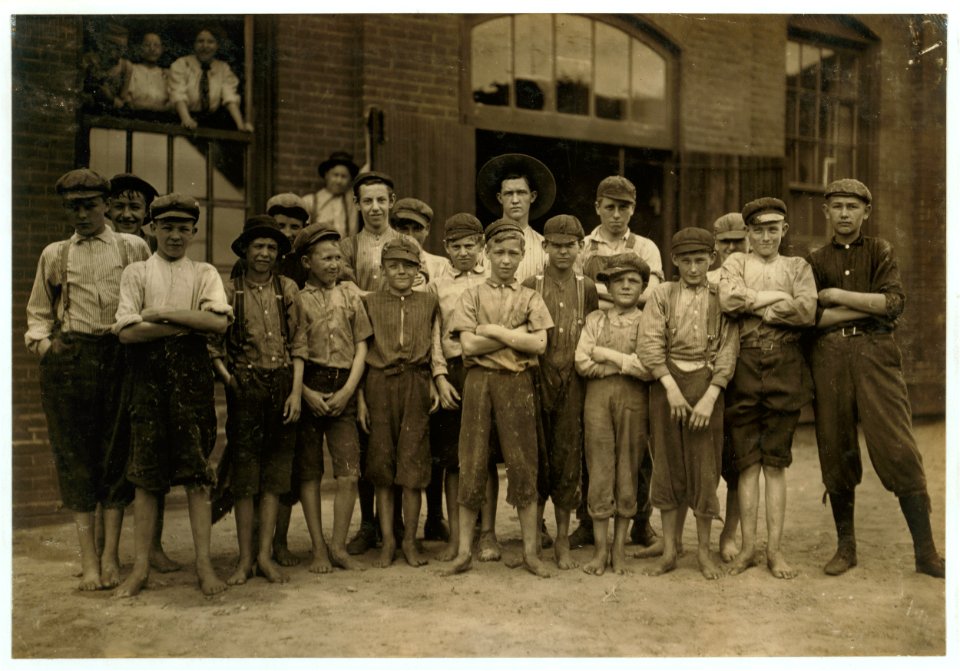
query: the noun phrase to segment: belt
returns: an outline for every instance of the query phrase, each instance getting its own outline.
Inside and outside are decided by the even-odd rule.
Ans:
[[[821,334],[821,337],[836,335],[845,338],[874,335],[886,335],[892,333],[893,330],[873,328],[866,328],[854,325],[836,328]]]
[[[429,364],[421,364],[401,363],[394,365],[385,367],[381,369],[384,375],[389,376],[399,375],[407,370],[421,372],[429,372]]]

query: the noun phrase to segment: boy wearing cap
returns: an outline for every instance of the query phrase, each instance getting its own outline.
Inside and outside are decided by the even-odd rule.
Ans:
[[[360,168],[353,160],[352,155],[344,151],[334,151],[327,159],[318,165],[318,173],[323,180],[323,187],[315,193],[303,195],[303,202],[307,210],[310,224],[323,224],[336,230],[342,238],[355,235],[359,230],[356,204],[350,191],[351,183],[358,175]]]
[[[129,265],[121,277],[120,298],[113,330],[125,345],[132,388],[130,408],[131,442],[127,479],[135,485],[135,563],[131,573],[118,590],[117,596],[135,596],[145,586],[149,573],[149,551],[157,514],[157,497],[176,484],[185,484],[196,555],[196,568],[201,590],[206,595],[216,594],[228,587],[216,574],[209,556],[211,516],[209,492],[217,474],[207,459],[216,441],[216,415],[214,403],[214,376],[207,347],[207,335],[224,333],[233,315],[218,273],[212,265],[192,261],[185,253],[195,233],[200,205],[192,198],[174,193],[156,199],[151,205],[151,218],[159,249],[149,259]]]
[[[816,393],[814,407],[821,472],[830,500],[838,538],[838,550],[823,570],[829,575],[840,575],[857,564],[854,524],[854,493],[863,473],[857,433],[857,420],[861,424],[871,462],[884,487],[896,494],[913,539],[916,571],[938,578],[945,577],[945,561],[935,547],[930,522],[930,503],[922,460],[912,431],[911,411],[900,363],[901,355],[893,335],[905,298],[894,250],[886,240],[862,235],[862,226],[872,212],[872,194],[863,182],[848,178],[832,182],[825,190],[824,216],[834,232],[831,242],[809,255],[819,294],[816,335],[810,359]]]
[[[464,382],[462,420],[459,444],[460,478],[459,499],[459,545],[454,565],[441,574],[450,575],[471,569],[474,528],[478,513],[488,493],[486,483],[490,458],[491,429],[495,424],[507,469],[508,485],[507,501],[518,509],[523,541],[523,564],[528,571],[540,577],[552,575],[538,558],[539,542],[537,472],[538,449],[536,443],[528,439],[530,428],[536,424],[536,407],[531,369],[538,365],[537,357],[546,351],[547,331],[554,324],[540,294],[516,281],[515,273],[524,255],[524,231],[512,220],[500,220],[487,227],[485,234],[491,277],[463,291],[447,330],[460,339],[467,374]]]
[[[720,301],[723,311],[739,320],[740,350],[734,376],[728,388],[725,416],[740,472],[738,491],[741,516],[742,545],[729,570],[734,576],[755,564],[759,479],[761,469],[764,475],[768,540],[767,547],[767,566],[776,578],[791,579],[798,574],[785,560],[780,546],[786,505],[785,469],[792,463],[791,444],[801,409],[811,398],[805,365],[799,342],[804,329],[813,325],[816,307],[816,287],[810,265],[801,258],[780,256],[779,246],[789,226],[785,220],[786,206],[780,199],[767,197],[748,202],[742,212],[750,243],[750,253],[731,253],[721,269]]]
[[[430,232],[430,227],[433,216],[433,210],[427,203],[415,198],[400,198],[391,210],[390,223],[392,228],[398,232],[409,236],[416,240],[421,248],[421,269],[426,275],[427,281],[441,274],[449,265],[449,260],[444,257],[428,253],[423,246]],[[416,284],[421,291],[426,289],[425,283]]]
[[[240,235],[230,246],[235,254],[245,260],[245,271],[226,287],[226,296],[235,316],[222,342],[213,349],[213,365],[227,392],[227,445],[230,452],[230,489],[234,497],[239,553],[237,567],[226,583],[233,585],[244,584],[253,574],[255,565],[270,582],[286,582],[288,578],[273,561],[271,554],[280,495],[289,492],[296,439],[296,423],[300,416],[302,379],[306,344],[301,322],[299,292],[293,281],[276,273],[277,259],[290,251],[290,242],[275,220],[270,215],[257,215],[247,220]],[[254,497],[259,495],[259,548],[254,552]]]
[[[357,389],[363,376],[368,339],[373,332],[361,299],[362,292],[351,281],[337,282],[343,267],[338,231],[323,224],[312,224],[299,232],[295,241],[293,254],[300,259],[308,274],[307,282],[301,292],[302,320],[306,338],[307,352],[303,380],[303,397],[307,404],[298,425],[297,460],[298,488],[307,525],[311,537],[313,560],[308,570],[315,573],[327,573],[335,566],[346,569],[362,568],[347,552],[346,539],[357,496],[357,485],[360,474],[360,445],[357,424]],[[321,521],[321,497],[320,486],[324,468],[323,453],[324,437],[333,464],[336,487],[333,534],[330,549],[325,543]]]
[[[540,356],[535,378],[545,439],[539,465],[541,527],[543,503],[548,496],[553,499],[557,528],[554,550],[558,567],[563,570],[577,567],[577,563],[570,557],[569,532],[570,513],[579,505],[581,497],[581,468],[583,457],[583,382],[574,367],[574,355],[586,315],[598,308],[597,291],[593,281],[574,271],[574,265],[583,246],[584,231],[578,219],[570,215],[556,215],[545,222],[543,248],[549,258],[543,273],[523,281],[523,286],[534,289],[543,299],[554,323],[554,328],[549,330],[546,351]]]
[[[638,465],[647,446],[648,422],[648,382],[652,377],[636,356],[641,314],[639,300],[649,276],[649,269],[644,261],[632,251],[612,256],[606,268],[598,273],[598,279],[609,287],[614,306],[596,310],[587,316],[575,353],[576,371],[587,379],[584,406],[585,455],[589,476],[587,503],[591,518],[595,549],[593,559],[582,568],[587,574],[601,576],[612,559],[612,569],[619,574],[626,573],[624,546],[630,521],[637,513]],[[609,520],[614,517],[614,540],[611,554],[608,543]]]
[[[382,271],[387,282],[386,289],[364,295],[362,299],[373,329],[366,359],[368,371],[358,404],[360,423],[370,433],[366,461],[366,475],[375,486],[382,538],[382,551],[377,565],[384,569],[392,563],[396,547],[394,532],[394,485],[402,487],[402,517],[404,532],[401,549],[408,564],[416,568],[428,563],[415,546],[422,492],[430,480],[429,414],[440,406],[433,378],[446,374],[446,365],[440,349],[440,316],[437,298],[432,294],[412,290],[420,265],[420,247],[410,236],[400,235],[384,245],[382,253]]]
[[[106,227],[110,182],[92,170],[80,169],[65,173],[55,185],[76,232],[68,239],[47,245],[41,254],[27,309],[26,347],[39,356],[41,396],[63,504],[73,512],[80,546],[82,570],[80,590],[92,590],[119,585],[118,545],[124,509],[133,494],[123,472],[129,447],[127,436],[116,430],[123,410],[122,385],[124,374],[123,351],[111,329],[119,298],[121,272],[126,265],[149,258],[148,246],[139,238]],[[96,545],[94,516],[98,505],[103,509],[105,539],[100,557]]]
[[[711,580],[721,577],[722,571],[710,554],[711,524],[720,512],[716,491],[719,482],[723,444],[723,391],[733,374],[737,359],[739,340],[733,323],[722,314],[716,286],[707,281],[707,272],[714,259],[715,240],[709,232],[696,226],[679,230],[671,240],[672,261],[679,271],[680,281],[661,284],[652,293],[641,318],[638,357],[660,383],[650,389],[650,416],[651,448],[654,453],[654,468],[651,486],[651,501],[661,512],[664,546],[663,557],[649,575],[660,575],[676,568],[679,531],[688,508],[692,508],[697,523],[699,568],[704,577]]]

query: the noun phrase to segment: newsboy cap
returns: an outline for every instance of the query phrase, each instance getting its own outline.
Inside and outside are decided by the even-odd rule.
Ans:
[[[634,252],[623,252],[608,257],[607,266],[605,269],[597,273],[597,279],[604,284],[609,284],[610,280],[627,272],[636,272],[640,274],[645,284],[648,282],[650,274],[649,266]]]
[[[715,239],[719,241],[734,240],[741,240],[746,238],[747,230],[742,215],[737,212],[732,212],[721,216],[713,223],[713,230]]]
[[[245,221],[242,233],[231,243],[231,248],[237,256],[244,257],[246,253],[246,247],[252,241],[258,238],[271,238],[277,242],[280,256],[289,252],[291,247],[290,242],[278,223],[272,216],[260,214],[249,218]]]
[[[826,187],[824,195],[825,199],[829,199],[832,196],[841,195],[857,197],[867,204],[872,203],[872,195],[868,188],[861,181],[851,178],[843,178],[832,182]]]
[[[354,178],[352,187],[354,195],[359,199],[359,189],[363,184],[376,183],[385,183],[391,191],[394,189],[394,181],[388,174],[376,171],[369,171],[360,174]]]
[[[199,217],[200,209],[198,202],[193,197],[176,193],[170,193],[155,199],[150,206],[151,218],[155,221],[166,219],[181,219],[197,221]]]
[[[396,202],[391,210],[391,218],[395,220],[404,219],[416,222],[421,226],[425,228],[429,227],[433,217],[433,211],[427,203],[415,198],[406,197],[398,200]]]
[[[381,256],[381,264],[387,260],[401,260],[420,265],[420,247],[412,237],[401,234],[385,243],[382,249]]]
[[[109,180],[98,173],[88,168],[81,168],[67,172],[58,179],[55,186],[57,194],[67,199],[84,199],[98,196],[105,197],[109,195],[111,186]]]
[[[787,211],[785,203],[780,199],[773,197],[764,197],[748,202],[744,207],[742,211],[742,215],[745,225],[749,226],[751,225],[781,222],[785,220]]]
[[[585,236],[581,223],[576,216],[565,214],[561,214],[550,218],[545,222],[543,234],[545,239],[551,239],[566,242],[583,240]]]
[[[276,214],[280,214],[294,218],[306,223],[309,218],[309,214],[302,200],[298,195],[290,192],[273,195],[266,203],[266,213],[272,216]]]
[[[596,198],[597,201],[604,197],[636,204],[636,189],[633,183],[629,180],[621,176],[615,175],[604,178],[597,187]]]
[[[484,232],[485,238],[488,241],[498,234],[506,232],[515,232],[523,235],[524,231],[516,222],[508,218],[504,217],[493,222],[487,226]]]
[[[712,253],[714,250],[714,236],[708,231],[702,228],[694,226],[679,229],[672,237],[671,244],[671,253],[676,255],[693,252],[699,252],[704,251]]]
[[[326,224],[316,223],[300,229],[294,239],[292,247],[294,254],[303,255],[315,244],[324,240],[328,240],[337,241],[341,239],[341,235],[338,230]]]
[[[445,221],[444,238],[446,242],[452,242],[469,236],[480,235],[484,234],[483,226],[477,217],[469,213],[463,212],[452,215]]]

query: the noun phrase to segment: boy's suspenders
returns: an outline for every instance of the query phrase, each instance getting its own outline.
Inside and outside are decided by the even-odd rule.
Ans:
[[[576,274],[577,292],[577,326],[582,329],[585,319],[584,311],[585,307],[585,295],[584,276],[580,274]],[[544,274],[537,274],[535,277],[535,289],[538,294],[543,295],[544,283]]]
[[[233,302],[234,320],[230,327],[230,333],[238,344],[243,342],[246,336],[244,313],[245,300],[244,281],[244,273],[233,278],[234,292]],[[287,319],[287,309],[284,299],[280,277],[274,272],[272,284],[276,300],[281,332],[285,346],[289,344],[289,325]]]
[[[68,262],[71,239],[60,241],[58,249],[58,266],[61,274],[60,283],[54,287],[53,303],[55,303],[58,297],[61,299],[62,317],[58,331],[63,331],[63,325],[66,321],[70,304],[69,295],[68,270]],[[126,248],[118,233],[114,238],[114,243],[121,261],[121,272],[128,264],[128,257]],[[56,314],[55,306],[50,306],[54,308]]]
[[[287,309],[284,299],[281,281],[278,273],[273,273],[273,284],[279,317],[281,332],[285,346],[289,345],[289,326],[287,318]]]
[[[716,359],[720,344],[721,311],[719,301],[717,284],[708,283],[708,299],[706,332],[707,344],[704,356],[706,365],[712,370]],[[667,302],[666,327],[666,354],[668,359],[672,341],[676,333],[677,326],[675,321],[681,290],[681,285],[679,281],[669,283],[669,294]]]

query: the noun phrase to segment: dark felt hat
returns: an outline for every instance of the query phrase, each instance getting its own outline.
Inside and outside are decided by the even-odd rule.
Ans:
[[[640,274],[645,284],[648,282],[650,274],[649,266],[634,252],[623,252],[608,257],[607,263],[607,267],[603,270],[597,273],[597,279],[604,284],[609,284],[610,280],[621,274],[628,272],[636,272]]]
[[[512,175],[521,175],[526,177],[530,183],[530,189],[537,192],[537,199],[531,204],[529,219],[536,219],[545,214],[553,204],[556,196],[556,183],[551,171],[541,161],[531,156],[517,153],[499,155],[486,162],[480,169],[477,176],[477,192],[484,206],[493,214],[502,215],[503,209],[496,195],[500,193],[503,180]]]
[[[596,198],[597,201],[604,197],[636,204],[636,188],[631,181],[622,176],[615,175],[603,179],[597,187]]]
[[[780,199],[773,197],[764,197],[748,202],[744,207],[742,211],[742,216],[746,225],[773,223],[785,221],[787,211],[785,203]]]
[[[291,247],[289,240],[273,217],[269,215],[256,215],[246,220],[242,232],[231,244],[231,248],[238,257],[245,258],[247,245],[253,240],[259,238],[271,238],[277,242],[280,256],[284,255],[290,251]]]
[[[360,168],[353,160],[352,154],[342,151],[335,151],[324,161],[318,165],[318,173],[323,177],[332,168],[339,165],[346,166],[352,178],[356,178]]]
[[[98,173],[87,168],[80,168],[68,172],[61,176],[56,183],[55,188],[57,194],[67,199],[84,199],[98,196],[105,197],[109,195],[111,188],[110,181]]]
[[[502,218],[493,222],[487,226],[484,232],[485,238],[488,241],[498,234],[506,232],[514,232],[518,233],[522,236],[524,232],[522,228],[513,220],[506,218]]]
[[[199,204],[193,197],[175,193],[171,193],[157,198],[151,203],[150,210],[151,219],[156,222],[165,219],[178,219],[198,221],[200,210]]]
[[[734,240],[741,240],[746,238],[747,230],[742,215],[737,212],[732,212],[721,216],[713,223],[713,230],[715,239],[719,241]]]
[[[843,178],[832,182],[826,187],[824,195],[825,199],[838,195],[857,197],[867,204],[871,204],[872,200],[872,195],[868,188],[861,181],[851,178]]]
[[[578,218],[572,215],[562,214],[549,218],[544,225],[543,235],[545,239],[551,239],[566,242],[583,240],[585,236],[581,223]]]
[[[354,194],[359,200],[359,189],[363,184],[370,183],[386,183],[391,191],[394,187],[394,181],[388,174],[376,171],[369,171],[360,174],[353,179],[352,189]]]
[[[484,235],[484,230],[480,220],[470,213],[461,212],[453,215],[446,220],[444,231],[444,238],[446,242],[452,242],[469,236],[480,235]]]
[[[401,260],[420,265],[420,248],[416,241],[409,236],[401,234],[390,240],[385,243],[382,249],[381,256],[381,264],[387,260]]]
[[[300,255],[304,254],[315,244],[323,240],[330,240],[337,241],[341,239],[341,235],[338,230],[326,224],[316,223],[299,230],[293,241],[292,249],[294,253]]]
[[[299,220],[305,223],[309,218],[309,214],[301,198],[296,194],[288,192],[272,196],[266,203],[266,211],[268,215],[282,214]]]
[[[407,197],[397,200],[390,212],[392,220],[405,219],[413,221],[427,229],[430,225],[434,214],[431,207],[421,200]]]
[[[691,226],[679,230],[672,236],[671,245],[671,253],[676,255],[693,252],[705,252],[713,253],[715,244],[714,237],[709,231],[699,227]]]

